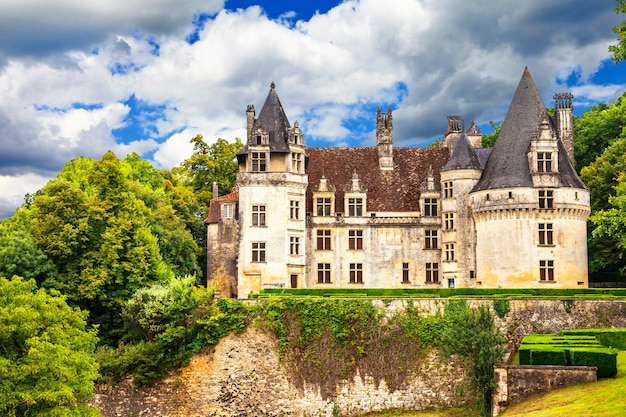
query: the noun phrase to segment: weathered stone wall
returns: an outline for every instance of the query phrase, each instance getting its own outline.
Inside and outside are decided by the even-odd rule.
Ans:
[[[419,369],[407,382],[405,388],[391,392],[383,381],[377,386],[368,375],[344,382],[336,388],[337,397],[333,400],[324,401],[316,387],[308,387],[299,392],[289,380],[288,373],[279,362],[277,340],[252,325],[244,334],[228,336],[220,341],[213,352],[195,356],[189,365],[152,388],[136,391],[129,380],[115,387],[103,386],[98,387],[95,403],[106,417],[144,416],[198,417],[289,416],[332,416],[334,407],[339,410],[341,416],[356,415],[371,411],[398,408],[410,410],[456,405],[461,402],[455,391],[463,377],[455,364],[444,361],[434,352],[420,365]],[[601,327],[626,327],[626,300],[604,300],[582,299],[563,300],[545,299],[512,299],[510,303],[510,312],[502,319],[497,318],[496,322],[506,336],[511,349],[516,348],[523,337],[531,333],[557,332],[563,329]],[[443,311],[446,299],[420,299],[412,301],[422,314],[429,315]],[[375,300],[373,304],[391,314],[402,311],[408,300],[395,300],[391,302]],[[475,299],[467,301],[472,305],[491,304],[492,300]]]
[[[496,388],[494,395],[493,416],[497,416],[504,411],[506,407],[522,402],[532,396],[549,391],[553,389],[562,388],[573,385],[597,381],[596,368],[579,366],[555,366],[545,365],[541,366],[523,365],[514,366],[508,365],[494,368]]]

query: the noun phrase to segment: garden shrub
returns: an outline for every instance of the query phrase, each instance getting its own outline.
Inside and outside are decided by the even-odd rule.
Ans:
[[[593,366],[597,367],[597,374],[598,378],[605,378],[614,377],[617,373],[617,350],[609,348],[581,349],[576,348],[574,349],[570,349],[570,355],[571,365],[576,366]]]
[[[565,350],[561,349],[556,349],[547,348],[543,349],[530,349],[530,365],[550,365],[567,366],[567,359]]]

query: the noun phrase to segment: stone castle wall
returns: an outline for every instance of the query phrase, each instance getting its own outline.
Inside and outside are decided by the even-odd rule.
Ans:
[[[273,416],[332,416],[335,410],[342,416],[360,415],[367,412],[398,408],[411,410],[458,405],[464,401],[456,395],[456,390],[463,377],[455,363],[443,360],[434,352],[419,366],[419,371],[407,381],[404,388],[390,392],[383,380],[378,386],[368,375],[359,376],[336,387],[336,399],[323,400],[318,389],[310,386],[299,392],[289,380],[288,374],[279,362],[277,342],[274,337],[251,325],[244,334],[227,336],[215,347],[214,352],[195,356],[189,365],[152,388],[135,390],[129,380],[115,387],[105,386],[98,387],[94,404],[100,407],[102,414],[109,417],[126,416],[214,417]],[[510,310],[503,319],[497,318],[497,324],[506,336],[510,347],[516,348],[524,336],[531,333],[557,332],[562,329],[602,327],[626,327],[626,300],[604,300],[582,299],[563,300],[547,299],[511,299]],[[446,300],[438,299],[411,300],[423,315],[429,315],[443,310]],[[400,311],[406,306],[407,300],[395,300],[391,302],[373,301],[377,306],[390,314]],[[474,305],[493,302],[485,299],[473,299],[468,302]]]

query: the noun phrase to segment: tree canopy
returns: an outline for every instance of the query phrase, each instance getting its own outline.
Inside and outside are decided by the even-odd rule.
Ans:
[[[612,58],[615,63],[619,63],[626,59],[626,20],[617,26],[612,29],[617,35],[617,44],[609,46],[609,52],[613,53],[613,58]],[[616,0],[616,5],[614,9],[615,13],[620,14],[626,14],[626,0]]]
[[[77,417],[98,416],[97,410],[88,407],[86,401],[93,395],[94,382],[98,375],[94,354],[97,339],[95,330],[87,328],[86,321],[87,313],[70,307],[58,292],[38,289],[35,281],[15,277],[11,280],[0,276],[0,364],[0,414],[7,417],[26,416],[73,416]]]

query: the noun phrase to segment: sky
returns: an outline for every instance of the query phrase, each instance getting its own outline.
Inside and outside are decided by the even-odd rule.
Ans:
[[[612,28],[626,17],[614,14],[615,0],[349,0],[97,0],[1,0],[0,5],[0,219],[11,216],[27,194],[35,192],[56,176],[65,163],[78,156],[100,159],[109,149],[121,158],[134,151],[160,169],[171,169],[192,154],[191,138],[201,133],[206,141],[245,139],[246,105],[253,104],[259,113],[273,81],[291,125],[297,120],[304,133],[306,146],[373,146],[376,108],[393,108],[395,146],[425,146],[445,133],[447,115],[461,115],[466,126],[473,120],[489,134],[489,121],[502,121],[525,66],[529,69],[547,107],[555,93],[572,92],[577,116],[594,104],[613,102],[626,91],[626,65],[612,63],[607,47],[617,40]]]

